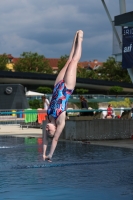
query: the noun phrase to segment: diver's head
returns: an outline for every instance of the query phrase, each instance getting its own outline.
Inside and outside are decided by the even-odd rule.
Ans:
[[[56,126],[53,124],[52,123],[48,123],[46,126],[46,133],[49,135],[47,136],[51,138],[54,137],[55,132],[56,130]]]

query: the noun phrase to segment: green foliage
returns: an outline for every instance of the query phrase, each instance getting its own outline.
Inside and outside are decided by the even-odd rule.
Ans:
[[[0,55],[0,69],[1,71],[5,71],[8,70],[6,66],[6,65],[8,62],[8,58],[6,54],[2,54],[4,55]]]
[[[52,93],[52,89],[48,87],[39,87],[35,90],[38,92],[46,94],[51,94]]]
[[[84,78],[88,78],[89,74],[87,73],[89,72],[85,70],[87,69],[82,68],[79,66],[78,65],[77,73],[77,77]]]
[[[131,107],[131,102],[129,98],[125,98],[124,101],[120,101],[116,102],[118,101],[113,101],[110,102],[109,101],[110,105],[111,103],[114,108],[125,107]]]
[[[88,107],[90,107],[94,109],[98,109],[98,103],[96,102],[88,102]]]
[[[69,55],[63,55],[65,56],[61,56],[59,61],[58,62],[58,74],[61,70],[65,65],[69,57],[67,56]]]
[[[34,109],[43,108],[42,106],[42,102],[39,100],[37,99],[33,99],[35,100],[29,100],[29,104],[30,108]]]
[[[131,105],[131,100],[129,98],[125,98],[124,101],[129,105]]]
[[[91,107],[93,109],[98,109],[98,103],[96,102],[88,102],[88,107]],[[73,103],[77,105],[76,106],[80,109],[81,109],[81,103],[79,102],[75,102]]]
[[[43,55],[39,55],[38,53],[27,52],[23,52],[20,56],[21,56],[19,60],[15,63],[14,68],[15,71],[24,72],[30,72],[47,73],[52,73],[52,67],[51,69],[48,59],[47,61]]]
[[[79,109],[81,109],[81,103],[80,102],[76,102],[72,103],[71,101],[71,104],[75,104],[78,108]]]
[[[109,57],[106,62],[104,62],[102,67],[101,67],[97,70],[95,70],[98,75],[99,73],[99,79],[107,80],[111,81],[126,82],[131,82],[129,75],[127,71],[128,70],[123,69],[121,65],[122,65],[121,62],[116,62],[114,57]]]
[[[88,94],[88,91],[90,90],[86,89],[80,88],[82,89],[76,89],[76,93],[79,94]]]
[[[110,93],[117,94],[122,92],[123,90],[123,88],[119,86],[112,86],[109,90]]]
[[[112,81],[123,82],[131,83],[131,80],[127,71],[127,70],[122,68],[122,63],[120,62],[116,62],[114,57],[109,57],[106,62],[103,63],[103,66],[102,66],[95,70],[86,70],[80,67],[78,69],[77,73],[77,77],[93,79],[104,80]]]

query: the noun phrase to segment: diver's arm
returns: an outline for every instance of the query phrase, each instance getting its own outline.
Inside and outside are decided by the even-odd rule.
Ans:
[[[64,119],[60,122],[62,123],[58,122],[56,131],[54,136],[52,142],[49,154],[47,157],[51,159],[52,157],[58,142],[58,140],[62,132],[65,125],[65,117],[62,118]]]
[[[46,129],[44,129],[43,132],[43,158],[45,161],[46,157],[46,153],[48,142],[48,137],[46,131]]]

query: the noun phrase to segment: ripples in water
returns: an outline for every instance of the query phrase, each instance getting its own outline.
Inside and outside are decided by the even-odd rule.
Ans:
[[[1,199],[10,199],[17,200],[26,199],[26,200],[59,199],[63,200],[66,199],[73,199],[80,200],[78,199],[109,200],[127,200],[133,199],[133,150],[131,149],[120,148],[91,145],[90,144],[86,145],[80,143],[64,142],[59,142],[53,158],[53,163],[44,162],[42,158],[42,148],[41,139],[30,138],[0,137],[0,191]]]

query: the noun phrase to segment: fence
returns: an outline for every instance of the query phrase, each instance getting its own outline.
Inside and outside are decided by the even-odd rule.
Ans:
[[[42,109],[34,109],[16,110],[6,110],[2,109],[4,110],[0,110],[0,124],[6,125],[9,124],[20,124],[21,127],[41,127],[42,121],[45,120],[47,115],[46,110]],[[94,109],[88,110],[80,109],[76,110],[72,109],[69,108],[67,111],[67,118],[75,120],[79,120],[79,115],[81,119],[81,115],[83,118],[83,120],[102,119],[103,119],[103,112],[108,111],[105,109]],[[131,117],[131,109],[123,109],[123,114],[122,112],[121,118],[126,119],[130,119]],[[114,109],[114,113],[120,111],[122,110],[120,109]],[[115,119],[115,114],[114,117]]]
[[[131,117],[131,109],[124,109],[124,111],[120,119],[102,119],[102,110],[98,109],[99,110],[93,109],[91,110],[67,110],[68,113],[88,113],[88,116],[69,116],[69,120],[66,120],[66,125],[61,135],[61,139],[72,140],[93,140],[112,139],[121,139],[130,138],[133,134],[133,121]],[[6,125],[10,124],[14,125],[19,124],[22,128],[25,127],[32,127],[41,128],[42,126],[42,122],[44,122],[43,125],[43,132],[46,122],[46,111],[44,110],[29,109],[24,111],[20,110],[0,110],[0,125]],[[92,112],[94,113],[92,116]]]
[[[23,111],[17,110],[11,110],[7,109],[9,110],[2,109],[4,110],[0,110],[0,124],[5,125],[10,124],[14,125],[12,124],[19,124],[24,121],[24,119],[22,115],[23,115],[22,112]]]
[[[131,95],[117,95],[117,98],[116,95],[112,95],[96,94],[84,94],[83,96],[90,102],[98,102],[96,103],[103,102],[118,101],[122,101],[126,98],[129,98],[132,103],[133,101],[133,96]],[[69,102],[76,102],[74,103],[80,102],[80,95],[78,94],[72,94],[69,99]],[[36,99],[41,100],[41,97],[40,96],[36,96],[34,97],[27,97],[29,101],[30,100]],[[52,96],[52,94],[46,94],[47,98],[50,100]]]
[[[38,109],[32,109],[20,110],[16,110],[18,109],[14,110],[9,109],[7,110],[1,109],[0,112],[0,124],[3,125],[9,125],[7,124],[13,125],[18,124],[22,127],[41,127],[42,121],[46,119],[46,111]]]

